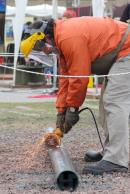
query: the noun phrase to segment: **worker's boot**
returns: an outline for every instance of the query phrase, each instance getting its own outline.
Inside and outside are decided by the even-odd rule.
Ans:
[[[91,165],[93,164],[85,166],[83,170],[83,174],[88,174],[99,175],[103,175],[101,174],[105,173],[111,174],[115,172],[120,172],[124,173],[128,172],[128,168],[125,167],[117,164],[115,164],[111,162],[104,160],[99,161],[98,163]]]
[[[99,152],[92,150],[90,151],[89,151],[85,154],[84,159],[86,162],[97,162],[101,160],[103,156],[103,153],[101,152]]]

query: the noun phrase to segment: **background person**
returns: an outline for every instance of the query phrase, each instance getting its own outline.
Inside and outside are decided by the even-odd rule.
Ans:
[[[125,22],[129,22],[130,18],[130,4],[127,4],[127,5],[124,10],[120,19],[120,21]]]
[[[76,12],[74,10],[70,9],[69,9],[65,11],[63,15],[63,18],[69,19],[70,18],[77,17]]]

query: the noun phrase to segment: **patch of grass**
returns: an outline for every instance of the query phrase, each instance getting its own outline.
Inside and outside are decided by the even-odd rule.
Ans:
[[[46,103],[0,103],[0,124],[1,126],[0,131],[7,130],[23,129],[34,129],[43,128],[48,125],[51,126],[54,124],[55,124],[56,116],[56,111],[54,103],[48,102]]]
[[[6,108],[4,109],[8,108],[6,109],[12,108],[16,108],[18,106],[24,106],[32,108],[37,108],[37,109],[41,108],[39,109],[44,108],[50,109],[54,108],[55,110],[55,103],[51,102],[45,102],[41,103],[0,103],[0,108]]]
[[[1,128],[0,130],[3,130],[10,129],[10,130],[22,128],[25,129],[30,129],[30,128],[34,129],[39,128],[43,128],[47,126],[54,126],[55,128],[56,116],[57,112],[55,107],[55,103],[53,102],[46,102],[44,103],[0,103],[0,122]],[[85,111],[79,116],[81,117],[80,122],[79,121],[80,126],[87,126],[91,123],[92,125],[93,121],[91,114],[87,111]],[[92,101],[91,103],[90,99],[87,103],[86,101],[81,108],[84,107],[88,106],[88,107],[92,108],[93,111],[96,117],[97,117],[98,113],[98,101]]]

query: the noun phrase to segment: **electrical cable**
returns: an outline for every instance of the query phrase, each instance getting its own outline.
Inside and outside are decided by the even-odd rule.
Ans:
[[[92,108],[86,107],[84,108],[83,108],[77,112],[79,113],[79,114],[84,111],[87,110],[89,110],[93,118],[96,128],[97,132],[100,142],[101,145],[104,152],[104,148],[103,144],[99,130],[97,122],[93,112],[91,109]]]

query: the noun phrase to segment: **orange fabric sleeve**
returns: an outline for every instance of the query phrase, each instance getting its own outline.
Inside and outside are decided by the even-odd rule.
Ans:
[[[60,112],[64,112],[64,111],[66,108],[67,107],[66,102],[68,88],[68,84],[69,84],[68,78],[64,78],[60,77],[59,80],[59,89],[56,103],[56,107],[59,113]],[[60,75],[66,75],[68,74],[66,64],[64,58],[61,57],[59,61],[59,71]]]
[[[82,37],[72,37],[74,38],[69,38],[63,41],[61,45],[61,49],[64,55],[66,62],[66,64],[68,71],[65,72],[69,75],[79,76],[89,75],[90,75],[90,58],[86,42],[84,40]],[[62,85],[62,92],[65,92],[66,100],[66,107],[80,107],[84,101],[84,100],[86,96],[87,87],[89,80],[88,78],[65,78],[68,79],[68,85],[64,86],[64,88]],[[58,106],[62,106],[61,105],[63,95],[62,93],[62,97],[60,93],[59,94],[58,99],[59,97],[59,101],[57,104]],[[63,84],[63,83],[64,82],[60,83]],[[67,89],[67,91],[64,90]]]

